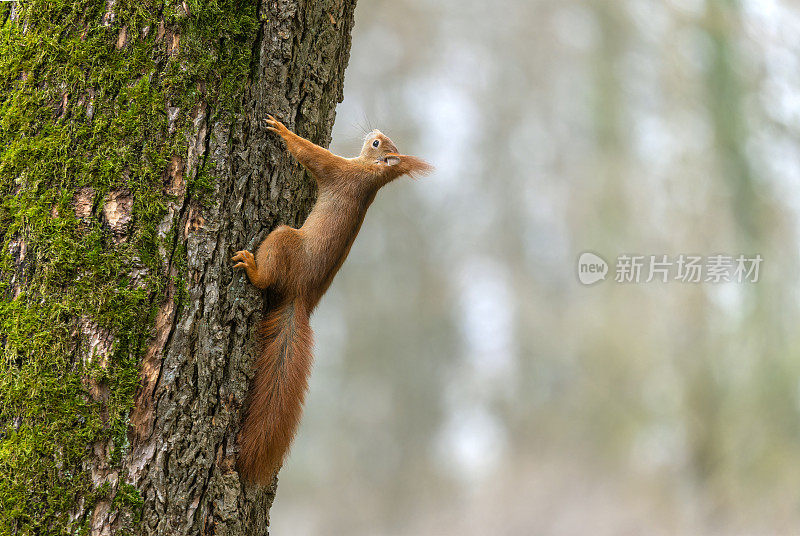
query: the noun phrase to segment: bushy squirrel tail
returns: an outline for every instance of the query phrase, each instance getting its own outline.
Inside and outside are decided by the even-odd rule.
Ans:
[[[255,376],[250,389],[248,408],[239,439],[240,447],[238,462],[239,471],[246,480],[268,485],[282,464],[298,428],[312,363],[312,333],[309,322],[309,314],[299,299],[284,301],[259,324],[258,333],[259,354],[255,363]]]

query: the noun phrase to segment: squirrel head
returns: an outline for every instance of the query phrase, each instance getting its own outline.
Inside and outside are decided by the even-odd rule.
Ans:
[[[430,164],[414,156],[399,154],[397,147],[388,137],[376,129],[367,134],[360,156],[364,160],[378,164],[381,169],[379,175],[382,184],[405,174],[414,175],[424,175],[429,173],[434,169]]]
[[[360,156],[364,159],[368,161],[391,164],[395,164],[394,159],[390,162],[387,156],[390,153],[395,153],[399,152],[393,142],[379,130],[375,129],[368,133],[365,139]]]

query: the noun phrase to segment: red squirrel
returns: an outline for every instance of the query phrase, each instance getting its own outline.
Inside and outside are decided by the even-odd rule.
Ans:
[[[244,479],[268,485],[283,462],[298,427],[312,362],[312,333],[308,319],[343,263],[361,226],[367,210],[381,187],[403,175],[427,174],[433,167],[417,157],[399,154],[393,142],[376,129],[368,134],[359,156],[352,158],[341,157],[297,135],[270,115],[267,128],[283,137],[289,152],[317,179],[319,197],[301,228],[297,229],[284,225],[273,230],[258,247],[255,256],[247,250],[239,251],[233,256],[234,268],[243,268],[252,284],[261,289],[271,289],[278,297],[278,304],[258,326],[259,354],[255,363],[255,377],[250,389],[248,408],[240,435],[239,469]]]

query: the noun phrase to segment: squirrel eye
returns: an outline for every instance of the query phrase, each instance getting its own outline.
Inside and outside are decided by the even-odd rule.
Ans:
[[[378,147],[380,143],[379,140],[375,140],[372,144],[373,147]]]

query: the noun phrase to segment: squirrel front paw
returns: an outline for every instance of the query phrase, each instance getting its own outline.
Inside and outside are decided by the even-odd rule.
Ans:
[[[249,251],[243,250],[238,252],[231,258],[232,262],[238,262],[232,267],[239,269],[243,268],[245,269],[254,270],[256,266],[255,260],[253,254]]]
[[[277,133],[283,137],[287,133],[289,132],[289,129],[279,121],[275,119],[272,115],[268,115],[265,121],[269,126],[266,129]]]

